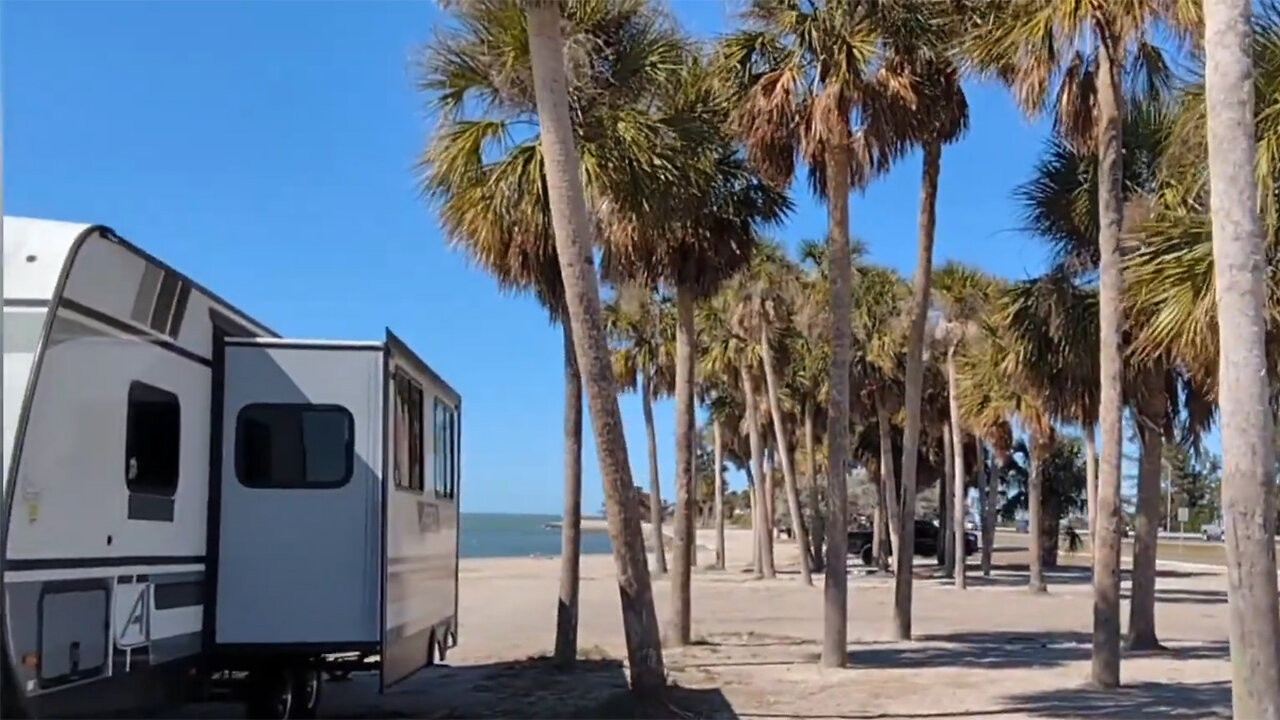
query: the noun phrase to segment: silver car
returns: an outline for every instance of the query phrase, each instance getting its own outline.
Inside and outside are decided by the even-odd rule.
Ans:
[[[1210,524],[1202,527],[1201,532],[1202,538],[1206,541],[1222,541],[1224,537],[1224,528],[1217,524]]]

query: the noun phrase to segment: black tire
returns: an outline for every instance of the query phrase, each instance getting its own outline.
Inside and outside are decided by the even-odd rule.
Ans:
[[[862,563],[869,567],[875,564],[875,559],[872,544],[868,544],[864,545],[860,552],[860,558]]]
[[[298,671],[294,677],[294,709],[293,718],[309,719],[317,717],[318,709],[322,697],[323,677],[322,673],[313,667],[308,667]]]
[[[254,671],[249,675],[245,713],[247,718],[255,720],[284,720],[295,717],[296,710],[294,700],[295,685],[293,672],[286,668],[276,668]]]

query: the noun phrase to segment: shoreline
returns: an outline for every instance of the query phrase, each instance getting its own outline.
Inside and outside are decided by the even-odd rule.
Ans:
[[[607,519],[599,517],[582,517],[580,528],[581,532],[604,533],[608,532]],[[563,520],[557,520],[542,524],[543,529],[553,529],[558,530],[563,528]]]

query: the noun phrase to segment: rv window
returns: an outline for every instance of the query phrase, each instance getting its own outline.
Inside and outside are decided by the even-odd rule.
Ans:
[[[456,414],[451,407],[436,399],[434,403],[434,444],[433,486],[436,496],[442,498],[453,498],[457,474]]]
[[[354,455],[354,421],[351,413],[341,406],[298,404],[252,404],[241,409],[237,417],[235,459],[237,476],[243,485],[254,488],[299,488],[316,489],[340,487],[349,481],[353,473]]]
[[[136,380],[130,384],[127,397],[125,467],[126,486],[130,492],[171,497],[175,495],[179,478],[180,427],[181,423],[179,398],[173,393]]]
[[[449,441],[451,463],[448,492],[448,497],[452,499],[456,496],[456,490],[460,473],[460,442],[457,413],[455,409],[450,408],[450,443]]]
[[[397,370],[394,375],[395,399],[395,412],[393,433],[395,448],[393,476],[396,487],[421,492],[424,488],[424,394],[421,386],[401,371]]]

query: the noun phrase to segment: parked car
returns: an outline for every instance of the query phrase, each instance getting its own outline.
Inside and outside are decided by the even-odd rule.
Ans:
[[[914,555],[919,556],[937,556],[939,546],[940,528],[931,521],[917,519],[915,523],[915,534]],[[848,553],[859,557],[864,564],[869,566],[875,563],[875,552],[873,542],[873,530],[863,529],[848,532]],[[966,558],[978,551],[978,538],[976,533],[966,531],[964,553]],[[890,542],[890,554],[892,549]]]
[[[1221,541],[1224,539],[1225,531],[1221,525],[1216,523],[1202,526],[1201,531],[1202,538],[1206,541]]]

